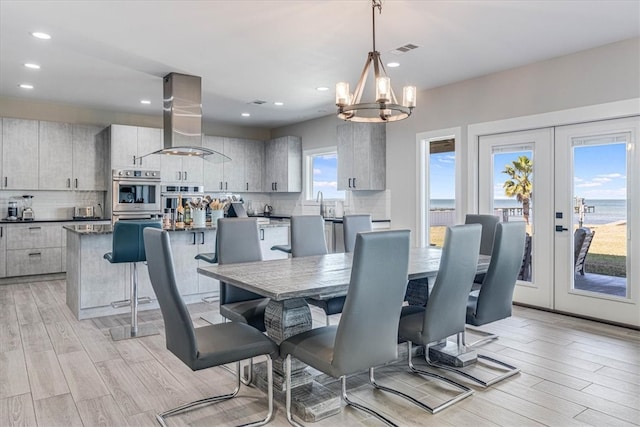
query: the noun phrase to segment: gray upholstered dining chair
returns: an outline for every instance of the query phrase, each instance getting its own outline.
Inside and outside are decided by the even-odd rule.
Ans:
[[[468,300],[466,315],[466,323],[475,326],[481,326],[511,316],[513,295],[525,248],[526,226],[524,222],[511,222],[507,223],[498,223],[496,230],[490,264],[480,289],[471,293]],[[506,372],[488,381],[473,376],[466,372],[455,370],[454,371],[486,387],[496,383],[517,373],[519,369],[501,361],[478,353],[479,358],[507,368]],[[467,345],[465,332],[462,331],[462,342],[469,347],[475,347],[498,338],[497,335],[492,334],[474,343]]]
[[[218,264],[223,264],[262,261],[262,257],[257,222],[256,218],[219,218],[217,224],[216,251]],[[232,321],[246,323],[260,330],[265,332],[264,317],[264,312],[269,300],[257,294],[220,281],[220,315]]]
[[[354,251],[356,238],[357,234],[361,232],[366,232],[372,230],[371,214],[356,214],[352,215],[343,215],[343,233],[345,252],[349,253]]]
[[[214,324],[194,329],[188,310],[181,297],[177,285],[170,242],[169,233],[158,229],[146,228],[144,232],[144,240],[151,283],[158,299],[164,321],[167,349],[194,371],[235,362],[237,380],[235,389],[229,393],[188,403],[156,415],[156,419],[162,426],[166,426],[165,418],[201,405],[220,402],[235,397],[240,389],[240,361],[246,359],[264,355],[267,359],[268,403],[268,412],[265,418],[247,425],[264,425],[271,420],[273,413],[273,396],[272,355],[277,355],[278,347],[271,339],[256,329],[244,323],[234,322]]]
[[[323,255],[328,253],[326,242],[324,228],[324,219],[319,215],[299,215],[291,217],[290,221],[291,241],[291,253],[293,257],[310,256]]]
[[[482,227],[482,231],[480,247],[480,255],[491,255],[493,244],[496,225],[499,223],[499,219],[496,215],[482,214],[466,214],[465,219],[465,224],[480,224]],[[478,289],[483,280],[485,273],[479,273],[474,278],[474,289]]]
[[[450,226],[446,230],[439,270],[426,306],[403,306],[399,326],[399,340],[408,342],[408,366],[412,372],[442,381],[460,390],[457,395],[435,407],[430,406],[414,397],[389,387],[374,383],[377,388],[399,395],[431,413],[434,414],[471,395],[473,390],[450,379],[425,370],[417,369],[412,363],[412,347],[414,343],[425,347],[425,358],[428,363],[432,364],[429,354],[431,345],[464,331],[466,305],[476,271],[481,237],[481,226],[477,224]]]
[[[280,354],[285,360],[286,402],[287,417],[291,424],[299,425],[291,416],[291,357],[295,358],[335,378],[341,378],[343,400],[348,404],[375,416],[389,425],[395,425],[392,421],[370,408],[349,400],[346,390],[346,376],[368,370],[373,379],[374,367],[393,361],[397,356],[397,327],[407,281],[410,230],[394,230],[392,231],[361,233],[357,237],[348,291],[342,316],[337,326],[325,326],[301,333],[287,339],[280,344]]]

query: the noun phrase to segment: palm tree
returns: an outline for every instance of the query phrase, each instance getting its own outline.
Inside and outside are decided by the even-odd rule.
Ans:
[[[511,165],[507,164],[502,172],[509,175],[510,179],[506,180],[503,185],[504,191],[506,196],[511,197],[515,196],[518,202],[522,203],[523,215],[527,224],[529,224],[530,201],[532,197],[532,183],[530,179],[533,172],[533,166],[532,162],[528,157],[523,155],[518,157],[518,159],[513,161]]]

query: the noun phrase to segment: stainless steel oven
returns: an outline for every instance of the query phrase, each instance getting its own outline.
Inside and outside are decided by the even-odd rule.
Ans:
[[[111,203],[111,210],[113,222],[122,219],[155,219],[160,218],[162,213],[160,191],[160,171],[120,170],[113,169],[112,174]]]

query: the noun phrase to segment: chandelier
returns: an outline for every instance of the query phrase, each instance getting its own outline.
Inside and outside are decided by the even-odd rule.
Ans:
[[[381,13],[382,7],[382,0],[372,0],[373,48],[369,53],[362,73],[353,94],[349,92],[349,83],[345,82],[336,83],[336,104],[338,108],[338,117],[344,120],[358,122],[381,123],[402,120],[410,116],[416,105],[416,86],[403,86],[403,101],[401,105],[398,103],[385,69],[375,45],[375,8]],[[367,103],[360,103],[369,71],[372,65],[374,72],[375,94],[375,102]]]

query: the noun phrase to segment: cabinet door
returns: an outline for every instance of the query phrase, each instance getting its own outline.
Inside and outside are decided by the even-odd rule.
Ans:
[[[353,176],[353,164],[354,160],[353,147],[353,135],[352,126],[349,124],[342,124],[337,127],[337,164],[337,186],[338,190],[350,190]]]
[[[188,156],[182,156],[183,183],[191,185],[203,185],[203,161],[201,157],[195,156],[196,157]]]
[[[244,168],[245,144],[244,140],[235,138],[225,138],[224,143],[224,154],[232,160],[224,163],[224,191],[229,191],[233,192],[244,191],[245,185],[244,177],[245,173]]]
[[[138,156],[137,142],[138,128],[133,126],[115,125],[111,125],[110,142],[111,169],[131,169],[136,168],[138,162],[134,163],[134,158]]]
[[[4,118],[2,130],[3,136],[2,158],[3,164],[3,178],[2,185],[4,189],[31,190],[38,190],[38,121],[6,118]]]
[[[106,142],[102,137],[102,131],[101,127],[91,126],[73,125],[72,129],[73,165],[73,181],[72,185],[74,190],[97,191],[106,191],[106,180],[105,180],[107,164],[106,153]]]
[[[289,227],[283,226],[281,227],[265,227],[259,229],[260,237],[260,244],[263,260],[285,259],[288,258],[288,254],[284,252],[276,250],[271,250],[271,247],[275,245],[289,245]]]
[[[205,191],[209,192],[221,190],[221,184],[223,181],[223,171],[224,163],[217,161],[215,156],[206,156],[203,162],[203,174]],[[220,153],[224,153],[224,138],[220,137],[203,135],[203,147],[216,151]]]
[[[137,166],[145,170],[161,170],[161,155],[146,155],[155,151],[162,149],[163,145],[163,133],[162,129],[153,128],[139,127],[137,130],[137,156],[147,156],[138,160]]]
[[[263,191],[268,192],[276,191],[274,189],[275,175],[274,171],[275,167],[275,154],[276,140],[270,140],[265,142],[265,156],[263,176]]]
[[[39,121],[39,190],[72,190],[72,169],[73,165],[72,158],[73,154],[72,145],[72,128],[70,124],[64,123]]]
[[[208,230],[206,231],[199,232],[198,241],[199,242],[198,249],[198,253],[215,253],[216,235],[217,230]],[[199,293],[207,293],[206,297],[215,297],[219,296],[219,281],[215,279],[201,275],[198,276],[198,285]],[[197,261],[197,267],[204,267],[212,265],[205,261]]]
[[[370,139],[371,134],[370,130],[370,126],[363,126],[357,123],[352,129],[353,134],[352,139],[353,155],[352,159],[351,188],[365,190],[370,189],[370,183],[369,176],[371,172],[370,167],[370,159],[369,159],[371,140]]]
[[[161,162],[161,180],[163,184],[172,184],[179,185],[182,181],[182,156],[174,155],[159,155]]]
[[[250,192],[261,192],[263,187],[262,181],[264,157],[264,143],[261,141],[245,141],[245,186],[243,191]]]

